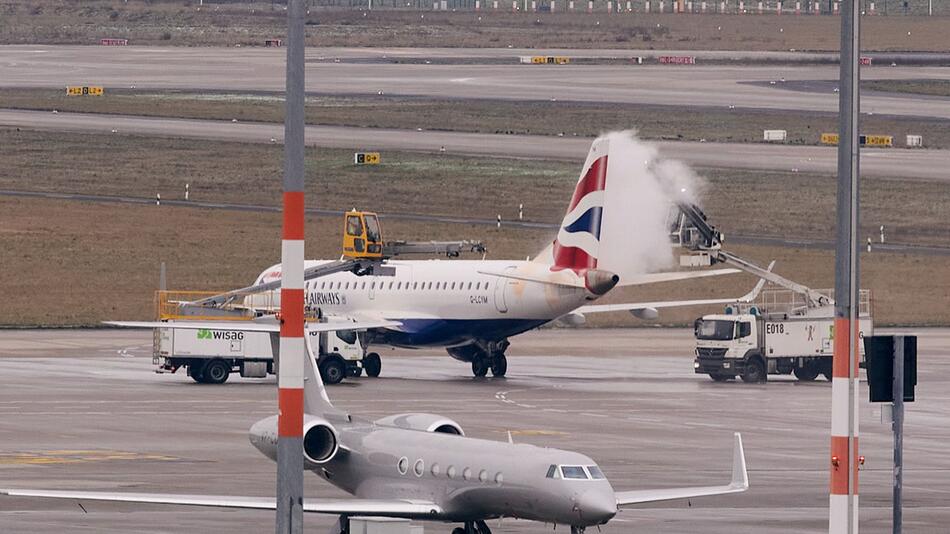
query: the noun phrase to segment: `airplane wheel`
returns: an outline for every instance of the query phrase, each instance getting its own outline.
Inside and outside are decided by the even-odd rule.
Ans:
[[[452,534],[466,534],[464,529],[462,528],[455,528],[452,530]]]
[[[379,355],[376,352],[367,354],[363,361],[363,367],[368,377],[379,377],[381,370],[381,360]]]
[[[215,359],[208,363],[202,371],[203,381],[204,383],[215,384],[222,384],[227,381],[231,371],[231,367],[225,360]]]
[[[507,360],[505,354],[499,354],[492,358],[490,367],[492,373],[494,377],[504,377],[506,373],[507,369]]]
[[[486,358],[480,358],[472,361],[472,372],[475,377],[485,377],[489,369],[489,364]]]

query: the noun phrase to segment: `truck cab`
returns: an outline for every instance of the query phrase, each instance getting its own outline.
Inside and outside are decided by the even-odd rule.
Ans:
[[[747,359],[759,353],[759,322],[756,316],[751,314],[730,315],[719,314],[703,316],[694,322],[694,336],[696,340],[696,358],[694,366],[697,373],[709,374],[716,381],[726,380],[738,376],[745,376]]]

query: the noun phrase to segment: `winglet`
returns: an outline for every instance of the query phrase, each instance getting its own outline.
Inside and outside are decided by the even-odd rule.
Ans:
[[[737,432],[734,434],[735,438],[732,480],[730,484],[730,489],[741,490],[743,491],[749,488],[749,481],[741,434]]]

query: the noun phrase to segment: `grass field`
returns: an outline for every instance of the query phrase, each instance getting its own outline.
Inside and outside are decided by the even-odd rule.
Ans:
[[[413,0],[413,6],[428,6],[423,9],[362,11],[359,2],[351,2],[352,7],[312,8],[307,23],[307,41],[310,46],[397,46],[610,48],[764,50],[838,50],[839,17],[825,16],[729,15],[605,14],[605,2],[596,2],[598,13],[511,13],[507,10],[474,12],[464,8],[457,12],[429,12],[432,3]],[[189,46],[202,45],[261,45],[264,39],[284,36],[285,13],[280,3],[262,2],[205,3],[194,1],[49,0],[42,2],[0,1],[0,43],[92,44],[105,37],[129,38],[132,44]],[[899,17],[867,17],[863,26],[863,50],[946,51],[945,17]],[[949,14],[947,8],[938,3],[938,13]]]
[[[247,285],[264,269],[279,259],[280,215],[149,206],[132,206],[39,199],[0,198],[0,212],[3,216],[0,238],[5,276],[0,277],[0,290],[7,298],[0,312],[0,325],[94,325],[106,319],[152,319],[153,291],[157,286],[160,261],[166,262],[170,289],[221,290]],[[944,257],[870,253],[862,258],[862,286],[874,289],[876,324],[950,324],[950,266]],[[489,258],[520,258],[538,251],[553,237],[542,231],[394,222],[387,226],[390,234],[426,239],[477,237],[487,240],[491,248]],[[638,302],[666,299],[732,297],[745,293],[755,282],[747,275],[731,275],[714,279],[630,288],[614,292],[603,302]],[[739,246],[732,249],[763,264],[776,258],[778,272],[816,288],[833,286],[833,259],[829,251]],[[307,257],[335,257],[339,252],[339,221],[335,218],[307,218]],[[716,307],[665,311],[658,322],[639,321],[625,313],[591,316],[589,324],[596,326],[634,326],[654,324],[687,324],[698,315],[720,309]]]
[[[130,136],[93,136],[0,129],[0,188],[147,197],[182,198],[185,184],[190,184],[190,199],[279,205],[282,146]],[[357,207],[385,212],[420,212],[492,219],[499,213],[506,221],[517,217],[518,203],[524,203],[527,219],[555,223],[562,217],[582,163],[482,158],[396,152],[383,154],[383,164],[377,167],[354,167],[350,150],[309,149],[307,156],[308,196],[311,206],[334,209]],[[704,208],[727,234],[752,234],[833,240],[835,184],[831,176],[801,173],[706,169],[700,171],[707,181]],[[950,245],[950,190],[945,183],[864,177],[862,184],[862,235],[877,236],[879,224],[886,224],[889,241],[902,243]]]
[[[694,108],[684,114],[682,106],[650,106],[629,104],[533,101],[437,99],[367,95],[358,97],[310,96],[307,103],[307,123],[313,124],[494,133],[582,136],[593,137],[603,132],[636,128],[642,138],[653,139],[722,142],[762,142],[762,130],[780,127],[788,131],[788,144],[818,145],[821,133],[837,131],[837,115],[832,113],[706,108]],[[61,90],[39,89],[0,89],[0,107],[11,108],[192,118],[271,122],[283,122],[283,97],[273,94],[243,94],[171,91],[155,92],[109,89],[104,97],[68,97]],[[950,121],[915,117],[893,117],[874,115],[861,117],[864,130],[894,137],[899,145],[907,134],[922,135],[928,148],[950,148]]]

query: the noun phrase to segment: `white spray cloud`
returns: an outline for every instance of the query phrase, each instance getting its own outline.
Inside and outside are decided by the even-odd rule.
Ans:
[[[668,223],[671,208],[676,200],[697,203],[706,183],[686,165],[679,161],[661,159],[655,146],[637,138],[635,131],[610,132],[602,136],[609,140],[609,151],[605,201],[599,250],[598,267],[619,274],[622,281],[636,275],[671,268],[674,263],[673,249],[670,244]]]

